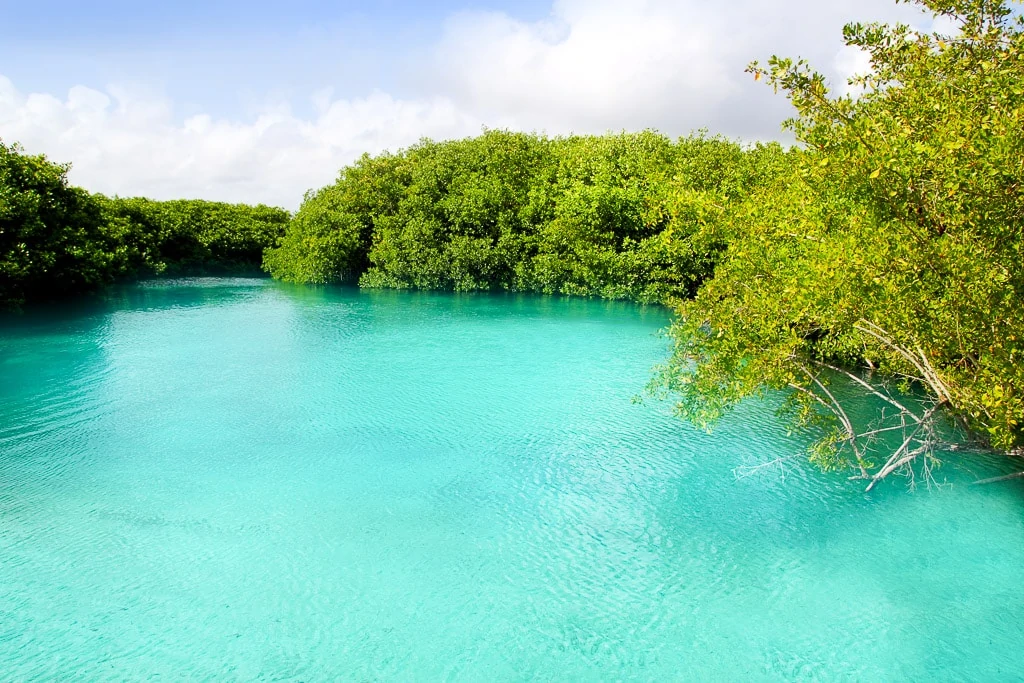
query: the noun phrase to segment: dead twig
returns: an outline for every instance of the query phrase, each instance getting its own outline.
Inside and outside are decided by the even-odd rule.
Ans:
[[[1024,471],[1012,474],[975,481],[972,485],[980,485],[1002,482],[1020,478],[1024,478]]]

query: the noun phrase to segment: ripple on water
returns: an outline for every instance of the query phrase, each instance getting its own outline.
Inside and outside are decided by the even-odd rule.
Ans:
[[[950,488],[910,495],[897,482],[865,495],[841,474],[822,474],[798,459],[738,479],[735,469],[798,452],[807,442],[780,427],[770,402],[745,404],[711,436],[686,427],[662,403],[632,404],[666,349],[663,311],[595,301],[297,288],[262,280],[185,279],[141,284],[85,311],[57,311],[0,328],[0,666],[11,680],[184,677],[211,680],[517,680],[956,679],[1005,680],[1021,669],[1023,603],[1017,596],[1024,559],[1021,486],[963,487],[1004,464],[970,459],[968,476],[949,462]]]

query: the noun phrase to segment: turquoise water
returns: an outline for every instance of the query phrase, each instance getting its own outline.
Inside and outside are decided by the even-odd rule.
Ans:
[[[673,419],[666,404],[632,402],[666,351],[663,310],[587,300],[304,289],[260,280],[196,280],[130,286],[101,300],[0,319],[0,679],[379,680],[1012,680],[1024,675],[1024,484],[964,486],[1002,465],[948,462],[938,475],[952,485],[912,493],[898,480],[867,494],[840,474],[822,474],[799,462],[741,479],[732,470],[795,452],[805,443],[777,424],[769,404],[748,404],[709,436]]]

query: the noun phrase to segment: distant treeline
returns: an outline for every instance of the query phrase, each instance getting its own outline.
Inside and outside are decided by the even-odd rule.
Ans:
[[[263,206],[247,206],[195,200],[156,201],[140,198],[108,198],[67,184],[67,166],[52,163],[42,156],[27,155],[15,145],[0,143],[0,309],[81,293],[121,279],[163,275],[245,272],[260,272],[263,251],[281,238],[291,215],[285,210]]]
[[[278,248],[268,252],[264,265],[274,277],[297,282],[356,282],[365,287],[457,290],[504,290],[635,299],[650,303],[691,296],[711,271],[721,240],[704,241],[697,233],[717,208],[743,199],[792,168],[794,156],[775,143],[745,149],[732,141],[700,135],[674,141],[654,132],[550,139],[534,134],[491,131],[473,139],[444,142],[425,141],[400,153],[365,157],[343,171],[336,183],[308,195]]]
[[[769,389],[786,389],[798,424],[830,424],[811,454],[824,467],[851,466],[874,480],[931,458],[943,435],[937,417],[950,416],[981,441],[1004,451],[1024,447],[1024,44],[1021,22],[1005,0],[915,0],[959,30],[954,35],[920,34],[906,26],[846,26],[845,42],[868,52],[873,71],[855,82],[858,94],[836,97],[822,76],[803,63],[774,57],[765,68],[751,64],[750,73],[787,93],[797,112],[788,125],[801,145],[788,150],[777,144],[746,146],[704,133],[675,141],[653,132],[553,138],[495,130],[472,139],[421,143],[403,151],[365,157],[341,171],[336,183],[309,193],[294,218],[282,210],[208,203],[107,199],[67,186],[62,168],[0,146],[0,303],[89,287],[119,277],[181,270],[253,266],[266,246],[263,265],[274,277],[302,283],[352,282],[365,287],[517,291],[621,298],[670,304],[677,313],[672,356],[654,384],[679,399],[679,414],[707,426],[740,401]],[[889,406],[873,424],[858,424],[829,382],[842,375]],[[928,400],[903,401],[908,390]]]

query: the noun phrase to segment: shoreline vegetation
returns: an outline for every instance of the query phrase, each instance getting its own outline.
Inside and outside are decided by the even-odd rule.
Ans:
[[[797,113],[786,125],[799,143],[790,149],[776,143],[745,145],[703,132],[675,140],[654,132],[556,137],[490,130],[475,138],[443,142],[425,140],[405,150],[363,157],[341,171],[335,183],[308,193],[294,216],[281,209],[191,200],[161,202],[94,195],[67,184],[67,168],[0,142],[0,307],[92,290],[114,280],[155,275],[229,272],[261,266],[275,278],[301,283],[351,282],[370,288],[521,291],[664,303],[676,311],[671,358],[658,370],[649,390],[676,399],[678,415],[707,428],[740,401],[770,391],[788,392],[787,412],[795,427],[819,430],[809,457],[822,468],[849,469],[869,488],[896,472],[927,483],[951,422],[974,447],[1021,455],[1024,436],[1024,22],[1007,0],[917,0],[913,3],[957,29],[949,34],[919,33],[906,26],[848,24],[843,39],[871,56],[871,72],[850,82],[857,93],[838,97],[807,63],[779,57],[748,67],[753,78],[787,94]],[[866,422],[851,416],[846,397],[851,387],[886,406]]]

